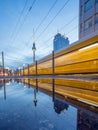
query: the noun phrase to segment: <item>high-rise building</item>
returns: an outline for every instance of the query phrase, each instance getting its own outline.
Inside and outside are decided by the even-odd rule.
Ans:
[[[61,33],[57,33],[54,37],[53,44],[54,52],[58,51],[69,46],[69,42],[68,37],[64,37],[66,36],[59,34]]]
[[[80,11],[79,12],[79,39],[81,39],[81,38],[97,31],[98,29],[98,0],[80,0],[79,7]]]

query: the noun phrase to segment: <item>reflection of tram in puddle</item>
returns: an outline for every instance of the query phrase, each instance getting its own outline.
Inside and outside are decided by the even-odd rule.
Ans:
[[[57,98],[54,100],[54,108],[55,112],[59,114],[67,110],[69,106],[67,103]]]

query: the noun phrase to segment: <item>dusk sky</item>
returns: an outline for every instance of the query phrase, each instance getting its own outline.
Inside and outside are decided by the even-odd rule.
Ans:
[[[78,40],[78,26],[79,6],[79,0],[0,0],[0,55],[2,51],[4,52],[5,60],[5,66],[8,67],[15,69],[20,67],[21,68],[23,67],[23,63],[24,64],[30,63],[29,64],[33,63],[33,57],[32,46],[34,39],[35,41],[37,50],[36,51],[36,59],[38,60],[43,57],[49,54],[53,49],[53,39],[57,32],[64,34],[69,38],[70,44]],[[34,37],[33,32],[35,32],[35,36]],[[1,60],[0,62],[1,65]],[[1,59],[1,55],[0,58]]]

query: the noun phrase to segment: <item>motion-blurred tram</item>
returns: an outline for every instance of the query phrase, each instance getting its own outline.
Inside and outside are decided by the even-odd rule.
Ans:
[[[85,39],[78,41],[72,44],[67,48],[58,52],[54,53],[54,73],[55,75],[62,74],[80,74],[92,74],[98,73],[98,35],[96,35],[89,38],[85,40]],[[46,57],[45,57],[37,62],[37,75],[52,75],[53,71],[53,59],[52,54]],[[36,73],[36,64],[33,64],[29,66],[29,70],[28,67],[26,67],[24,69],[24,75],[35,75]]]

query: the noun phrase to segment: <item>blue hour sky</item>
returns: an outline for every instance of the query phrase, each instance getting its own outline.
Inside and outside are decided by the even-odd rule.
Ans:
[[[32,43],[35,41],[37,50],[36,51],[36,58],[37,60],[49,54],[53,49],[53,39],[57,32],[64,34],[69,38],[70,44],[74,43],[73,42],[78,40],[78,27],[79,7],[79,0],[0,0],[0,54],[3,50],[4,51],[5,59],[5,66],[8,67],[8,66],[13,69],[15,69],[19,67],[22,68],[24,63],[26,65],[27,63],[31,64],[33,61]],[[0,61],[0,65],[1,64],[1,60]],[[1,59],[1,54],[0,58]]]

